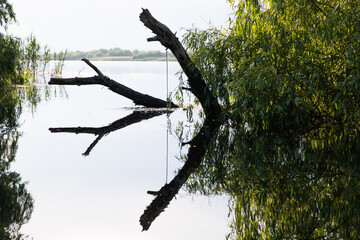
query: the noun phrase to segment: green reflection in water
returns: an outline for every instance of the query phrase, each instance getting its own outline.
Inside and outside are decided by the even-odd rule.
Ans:
[[[357,130],[347,130],[336,125],[333,129],[317,129],[304,136],[289,139],[280,133],[264,134],[258,134],[247,127],[233,127],[230,122],[222,127],[209,146],[206,156],[200,167],[191,177],[186,188],[191,192],[200,192],[207,195],[225,193],[231,196],[229,207],[231,219],[231,232],[228,236],[229,239],[358,239],[360,232],[360,138]]]
[[[21,239],[22,237],[19,232],[20,226],[29,219],[33,208],[33,201],[18,173],[10,171],[10,165],[15,159],[19,134],[17,130],[18,124],[18,119],[21,113],[21,105],[16,85],[25,84],[26,78],[22,73],[20,58],[20,40],[9,36],[5,36],[0,33],[0,239]],[[0,7],[0,28],[16,18],[11,6],[5,0]]]
[[[33,209],[33,200],[26,187],[26,183],[22,179],[19,173],[11,171],[11,164],[16,160],[16,153],[18,146],[18,142],[21,136],[21,132],[19,132],[19,119],[24,107],[28,107],[34,112],[41,99],[49,99],[52,93],[48,87],[39,88],[35,85],[41,80],[40,76],[28,78],[24,74],[23,81],[19,83],[15,82],[10,78],[4,77],[0,80],[0,240],[24,239],[24,237],[19,231],[22,225],[30,219]],[[63,93],[63,88],[58,90],[54,88],[54,95],[58,92]],[[39,91],[40,88],[44,91]]]
[[[18,89],[14,87],[2,87],[0,89],[1,102],[0,100],[0,239],[20,239],[23,237],[19,232],[21,225],[27,222],[30,218],[33,208],[33,200],[26,188],[26,184],[22,180],[19,174],[10,170],[11,163],[15,161],[15,159],[19,138],[21,134],[17,131],[18,125],[18,120],[21,113],[21,101],[18,95]]]
[[[22,225],[30,219],[33,208],[33,200],[30,194],[26,188],[26,184],[21,178],[20,174],[10,170],[12,164],[15,160],[18,143],[21,134],[18,130],[19,125],[18,121],[22,112],[23,106],[29,106],[34,111],[41,99],[39,90],[36,85],[40,82],[41,78],[38,74],[40,67],[45,72],[50,59],[43,60],[40,51],[41,49],[35,38],[31,36],[24,41],[18,38],[6,35],[0,33],[0,240],[21,239],[25,238],[19,231]],[[12,10],[12,6],[5,1],[3,1],[0,7],[0,28],[15,19],[15,15]],[[50,95],[49,88],[45,87],[45,97],[49,99]],[[54,64],[63,64],[63,58]],[[62,66],[58,72],[53,72],[60,75]]]

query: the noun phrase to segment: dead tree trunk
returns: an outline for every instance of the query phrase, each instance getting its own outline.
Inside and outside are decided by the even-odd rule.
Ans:
[[[157,35],[146,40],[151,41],[158,41],[166,48],[170,49],[176,58],[188,78],[188,83],[190,87],[190,91],[197,97],[201,104],[208,119],[217,119],[221,111],[221,108],[216,98],[212,93],[206,84],[199,69],[195,65],[192,61],[184,48],[176,36],[172,32],[169,28],[154,18],[147,9],[143,9],[142,13],[140,15],[140,21],[144,23],[145,26],[152,30],[152,32]]]
[[[81,78],[77,77],[73,78],[51,78],[48,84],[65,85],[92,85],[96,84],[106,86],[112,91],[132,100],[136,105],[142,105],[146,107],[159,108],[165,108],[169,107],[174,108],[178,107],[177,105],[171,102],[169,103],[166,101],[138,92],[123,85],[113,80],[106,76],[95,66],[87,59],[81,59],[85,62],[99,74],[92,77],[87,77]]]

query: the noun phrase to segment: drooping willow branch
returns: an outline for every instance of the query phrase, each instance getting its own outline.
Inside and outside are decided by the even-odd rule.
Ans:
[[[135,111],[131,114],[112,123],[107,126],[95,128],[93,127],[71,127],[51,128],[48,129],[53,133],[64,133],[87,134],[93,134],[98,137],[94,140],[83,154],[85,156],[89,155],[92,150],[101,139],[105,136],[114,131],[124,128],[128,126],[139,122],[145,120],[167,113],[171,113],[171,111],[165,110],[156,111],[152,111],[146,110],[148,111]]]
[[[132,100],[136,105],[142,105],[146,107],[159,108],[164,108],[169,107],[174,108],[178,107],[176,104],[159,99],[146,94],[140,93],[117,82],[104,75],[100,70],[87,59],[82,59],[85,63],[89,65],[98,75],[91,77],[85,77],[63,78],[51,78],[48,84],[65,85],[102,85],[108,87],[112,91],[125,97]]]

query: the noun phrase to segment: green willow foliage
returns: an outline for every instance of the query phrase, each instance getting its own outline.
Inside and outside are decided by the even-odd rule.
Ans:
[[[6,84],[24,84],[24,79],[21,72],[19,71],[20,65],[20,56],[21,52],[20,49],[21,43],[18,39],[7,36],[5,36],[0,33],[0,62],[1,66],[0,71],[0,83],[2,87]]]
[[[319,126],[339,122],[356,126],[359,122],[360,66],[359,52],[360,48],[360,2],[356,0],[334,0],[330,1],[300,0],[283,1],[279,0],[267,1],[244,0],[242,1],[230,1],[236,11],[228,29],[222,30],[212,29],[205,31],[195,29],[186,34],[185,43],[193,53],[192,57],[202,72],[206,80],[225,108],[231,111],[232,117],[240,123],[247,123],[253,130],[262,131],[272,130],[285,132],[289,134],[304,133]]]
[[[41,53],[42,49],[36,38],[32,34],[24,40],[11,36],[5,34],[7,25],[15,21],[15,14],[11,4],[6,0],[0,0],[0,109],[0,240],[20,240],[26,238],[20,233],[20,229],[23,224],[29,221],[33,210],[33,200],[26,187],[26,183],[22,181],[20,174],[11,171],[11,165],[15,160],[18,143],[21,134],[18,130],[19,124],[18,120],[21,114],[23,105],[28,103],[34,110],[40,99],[38,89],[35,84],[39,82],[38,72],[40,68],[45,73],[47,70],[47,65],[51,59],[55,59],[55,68],[51,73],[61,75],[63,64],[65,59],[66,51],[52,56],[48,47],[44,47],[44,54]]]
[[[227,193],[231,196],[230,213],[232,218],[230,239],[357,239],[360,235],[360,137],[359,133],[360,113],[360,0],[263,0],[231,0],[234,11],[227,28],[202,31],[195,29],[189,31],[185,37],[185,43],[192,54],[192,58],[213,92],[217,96],[229,118],[212,141],[200,168],[192,176],[187,185],[189,191],[211,194]]]
[[[226,123],[221,129],[209,147],[201,166],[191,177],[187,185],[188,190],[192,192],[199,192],[207,195],[226,193],[232,197],[229,207],[232,218],[230,239],[357,239],[360,233],[360,135],[341,135],[341,132],[331,132],[327,137],[304,138],[300,141],[296,142],[284,137],[256,135],[244,128],[235,130]]]
[[[23,83],[23,80],[18,73],[20,53],[20,47],[21,43],[20,40],[3,34],[0,31],[0,88],[5,84],[19,84]],[[7,2],[7,0],[0,0],[0,28],[6,29],[7,25],[15,21],[15,14],[13,10],[12,5]]]
[[[31,102],[31,97],[34,96],[31,86],[24,91],[19,89],[19,85],[30,85],[30,73],[34,68],[34,59],[24,58],[23,43],[20,39],[0,33],[0,240],[19,240],[25,238],[19,231],[21,226],[29,220],[33,209],[33,200],[19,174],[10,170],[11,163],[14,162],[20,134],[17,130],[19,117],[21,113],[21,102],[24,98],[24,94]],[[5,0],[0,0],[0,27],[6,29],[7,24],[15,21],[15,13],[13,12],[12,5]],[[36,41],[32,38],[33,48],[37,45]]]
[[[6,28],[6,25],[14,21],[15,21],[15,13],[14,13],[12,5],[7,2],[7,0],[0,0],[0,26],[5,26]]]

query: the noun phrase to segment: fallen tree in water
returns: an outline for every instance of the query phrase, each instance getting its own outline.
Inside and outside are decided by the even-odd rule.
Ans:
[[[209,118],[216,119],[220,116],[221,108],[216,97],[212,93],[204,80],[200,71],[195,65],[182,45],[179,40],[176,36],[168,27],[157,20],[153,17],[148,9],[144,9],[140,15],[140,21],[144,23],[145,26],[152,30],[155,36],[147,39],[149,41],[159,41],[165,48],[170,49],[173,54],[176,58],[182,69],[188,78],[187,81],[190,87],[188,90],[194,94],[201,104],[205,114]]]
[[[168,108],[166,107],[174,108],[178,107],[176,104],[153,97],[149,95],[138,92],[119,83],[113,80],[106,76],[95,66],[87,59],[82,59],[85,63],[89,65],[98,75],[91,77],[85,77],[63,78],[51,78],[49,82],[50,85],[102,85],[108,87],[112,91],[120,95],[132,100],[136,105],[142,105],[146,107],[157,108]]]
[[[154,18],[147,9],[144,9],[140,15],[140,21],[156,35],[146,40],[151,41],[159,41],[166,49],[170,49],[188,78],[187,82],[190,87],[184,89],[189,91],[194,94],[199,101],[204,111],[206,118],[203,126],[196,136],[188,143],[190,146],[187,161],[179,172],[169,184],[165,184],[159,191],[148,191],[148,193],[156,196],[152,202],[146,209],[140,219],[140,223],[144,230],[148,230],[151,224],[168,205],[193,172],[198,168],[206,152],[207,147],[223,122],[220,117],[222,109],[217,99],[212,93],[204,80],[200,71],[195,65],[178,39],[172,31],[166,26]],[[135,104],[153,108],[175,108],[179,106],[169,101],[158,99],[148,95],[137,92],[105,76],[102,72],[87,59],[81,59],[87,64],[99,75],[92,77],[81,78],[77,77],[73,78],[51,78],[49,84],[66,85],[90,85],[97,84],[106,86],[112,91],[132,100]],[[134,113],[123,119],[117,121],[107,127],[97,128],[54,128],[49,130],[56,132],[89,133],[98,136],[83,155],[88,155],[93,148],[102,137],[110,132],[127,126],[128,123],[126,118],[132,118],[138,113]],[[147,119],[162,113],[162,112],[143,114],[140,119]],[[137,116],[133,122],[137,122],[139,118]]]

